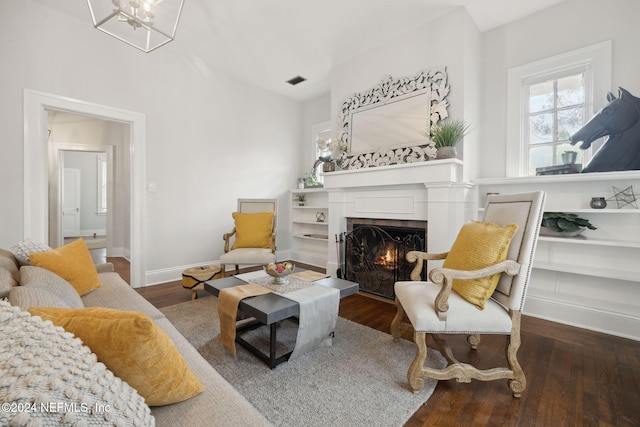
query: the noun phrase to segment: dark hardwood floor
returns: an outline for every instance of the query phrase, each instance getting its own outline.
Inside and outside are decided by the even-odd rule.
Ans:
[[[522,345],[518,354],[519,360],[527,376],[527,387],[520,399],[513,398],[505,381],[458,383],[454,380],[440,381],[430,399],[407,421],[406,426],[460,426],[464,425],[519,426],[640,426],[640,342],[556,323],[523,315],[522,324]],[[395,304],[357,294],[341,300],[339,316],[387,333],[395,313]],[[462,361],[471,362],[481,367],[503,364],[506,337],[484,335],[477,351],[470,350],[465,337],[461,336],[449,340],[455,354]],[[158,308],[190,300],[191,295],[179,281],[138,289],[139,293]],[[116,259],[108,259],[117,262],[116,270],[129,277],[128,265]]]

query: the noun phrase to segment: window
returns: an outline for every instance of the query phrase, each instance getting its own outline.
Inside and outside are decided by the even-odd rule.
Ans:
[[[536,175],[536,168],[563,164],[561,154],[565,151],[578,151],[576,163],[582,163],[583,152],[569,144],[569,137],[581,128],[586,119],[585,108],[585,73],[588,71],[583,69],[579,72],[571,71],[567,76],[549,79],[539,82],[535,80],[529,84],[525,83],[525,95],[526,99],[524,123],[526,129],[524,135],[526,145],[527,165],[528,175]]]
[[[506,172],[508,177],[535,175],[538,167],[562,165],[561,154],[569,150],[578,152],[577,163],[587,163],[591,157],[591,150],[584,150],[571,146],[568,139],[574,133],[599,109],[604,106],[611,79],[611,41],[598,44],[530,64],[510,69],[508,75],[507,146],[507,159]]]
[[[97,154],[97,214],[106,215],[107,211],[107,158],[106,154]]]

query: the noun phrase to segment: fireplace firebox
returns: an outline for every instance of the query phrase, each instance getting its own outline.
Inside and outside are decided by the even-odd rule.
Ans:
[[[406,260],[406,254],[412,250],[426,251],[427,221],[354,218],[347,218],[347,231],[337,238],[338,246],[339,271],[344,278],[359,283],[360,291],[391,300],[395,300],[394,283],[401,280],[410,280],[410,274],[414,266]],[[425,262],[421,275],[423,280],[426,280],[427,267]]]

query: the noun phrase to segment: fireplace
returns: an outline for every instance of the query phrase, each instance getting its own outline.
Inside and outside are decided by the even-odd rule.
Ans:
[[[427,221],[386,219],[352,218],[347,218],[347,231],[339,237],[339,255],[340,263],[339,270],[345,279],[358,282],[360,286],[360,291],[391,300],[395,300],[394,283],[400,280],[410,280],[410,274],[414,265],[406,261],[406,254],[411,250],[426,251]],[[422,272],[422,278],[426,281],[426,264]]]

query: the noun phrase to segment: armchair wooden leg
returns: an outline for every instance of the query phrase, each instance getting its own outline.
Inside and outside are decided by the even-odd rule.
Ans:
[[[197,291],[198,290],[192,290],[192,300],[194,300],[198,298]]]
[[[517,359],[517,352],[521,344],[520,331],[521,313],[512,311],[511,313],[512,319],[512,334],[508,337],[506,347],[506,357],[510,367],[513,372],[513,379],[508,380],[509,387],[512,391],[513,397],[519,398],[526,387],[526,378],[524,372]]]
[[[400,302],[396,299],[395,304],[396,302],[397,313],[391,324],[391,334],[396,342],[401,336],[401,329],[402,331],[401,325],[404,318],[404,310]]]
[[[472,349],[476,350],[481,340],[481,336],[478,334],[472,334],[467,337],[467,341],[468,341]]]
[[[220,272],[220,277],[223,278],[225,277],[225,264],[222,264],[221,262],[220,267],[221,271]]]
[[[416,355],[408,371],[408,381],[411,389],[414,394],[418,394],[424,386],[424,380],[422,377],[422,372],[427,356],[426,337],[426,333],[414,332],[414,339],[417,349]]]
[[[238,275],[240,273],[239,269],[239,265],[235,265],[235,274]]]

